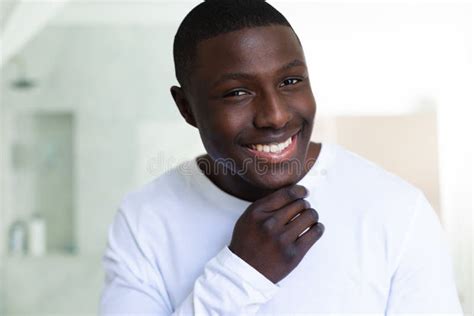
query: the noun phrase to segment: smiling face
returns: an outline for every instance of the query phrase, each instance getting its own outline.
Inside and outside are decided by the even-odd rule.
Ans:
[[[234,182],[265,190],[273,190],[296,182],[304,176],[305,171],[294,168],[297,163],[302,168],[308,160],[308,152],[316,107],[309,80],[303,50],[296,36],[291,28],[281,25],[249,28],[222,34],[199,43],[194,66],[185,91],[176,87],[172,88],[173,96],[181,112],[188,122],[198,128],[203,143],[212,162],[221,159],[231,159],[240,179]]]

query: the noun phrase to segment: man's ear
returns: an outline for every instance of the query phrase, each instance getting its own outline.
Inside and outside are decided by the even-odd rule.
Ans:
[[[189,103],[182,88],[176,86],[172,86],[170,89],[171,94],[182,116],[186,121],[189,124],[195,127],[197,127],[196,122]]]

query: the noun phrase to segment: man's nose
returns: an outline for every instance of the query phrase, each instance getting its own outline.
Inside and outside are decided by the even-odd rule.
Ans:
[[[284,99],[276,93],[268,93],[261,96],[255,106],[254,126],[258,128],[268,128],[279,129],[284,127],[291,119],[291,114],[286,103]]]

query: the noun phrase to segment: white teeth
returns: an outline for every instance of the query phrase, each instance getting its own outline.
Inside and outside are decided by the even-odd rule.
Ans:
[[[257,151],[269,153],[270,152],[274,153],[278,153],[282,151],[288,147],[292,142],[291,136],[290,138],[285,141],[281,143],[263,144],[258,144],[249,146],[254,150],[258,150]]]

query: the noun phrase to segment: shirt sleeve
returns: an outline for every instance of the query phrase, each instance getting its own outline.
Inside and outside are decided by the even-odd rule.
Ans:
[[[392,275],[390,293],[385,315],[412,314],[424,313],[433,314],[442,314],[463,315],[454,280],[451,260],[446,236],[438,218],[436,214],[423,193],[420,193],[414,212],[413,218],[408,223],[408,229],[395,273]]]
[[[146,247],[140,239],[133,221],[119,210],[109,230],[108,242],[103,261],[106,274],[105,283],[100,302],[100,315],[250,315],[255,314],[261,305],[271,299],[279,288],[279,285],[275,284],[235,254],[226,246],[205,265],[203,274],[195,280],[193,290],[179,306],[173,306],[159,267],[154,263]]]

